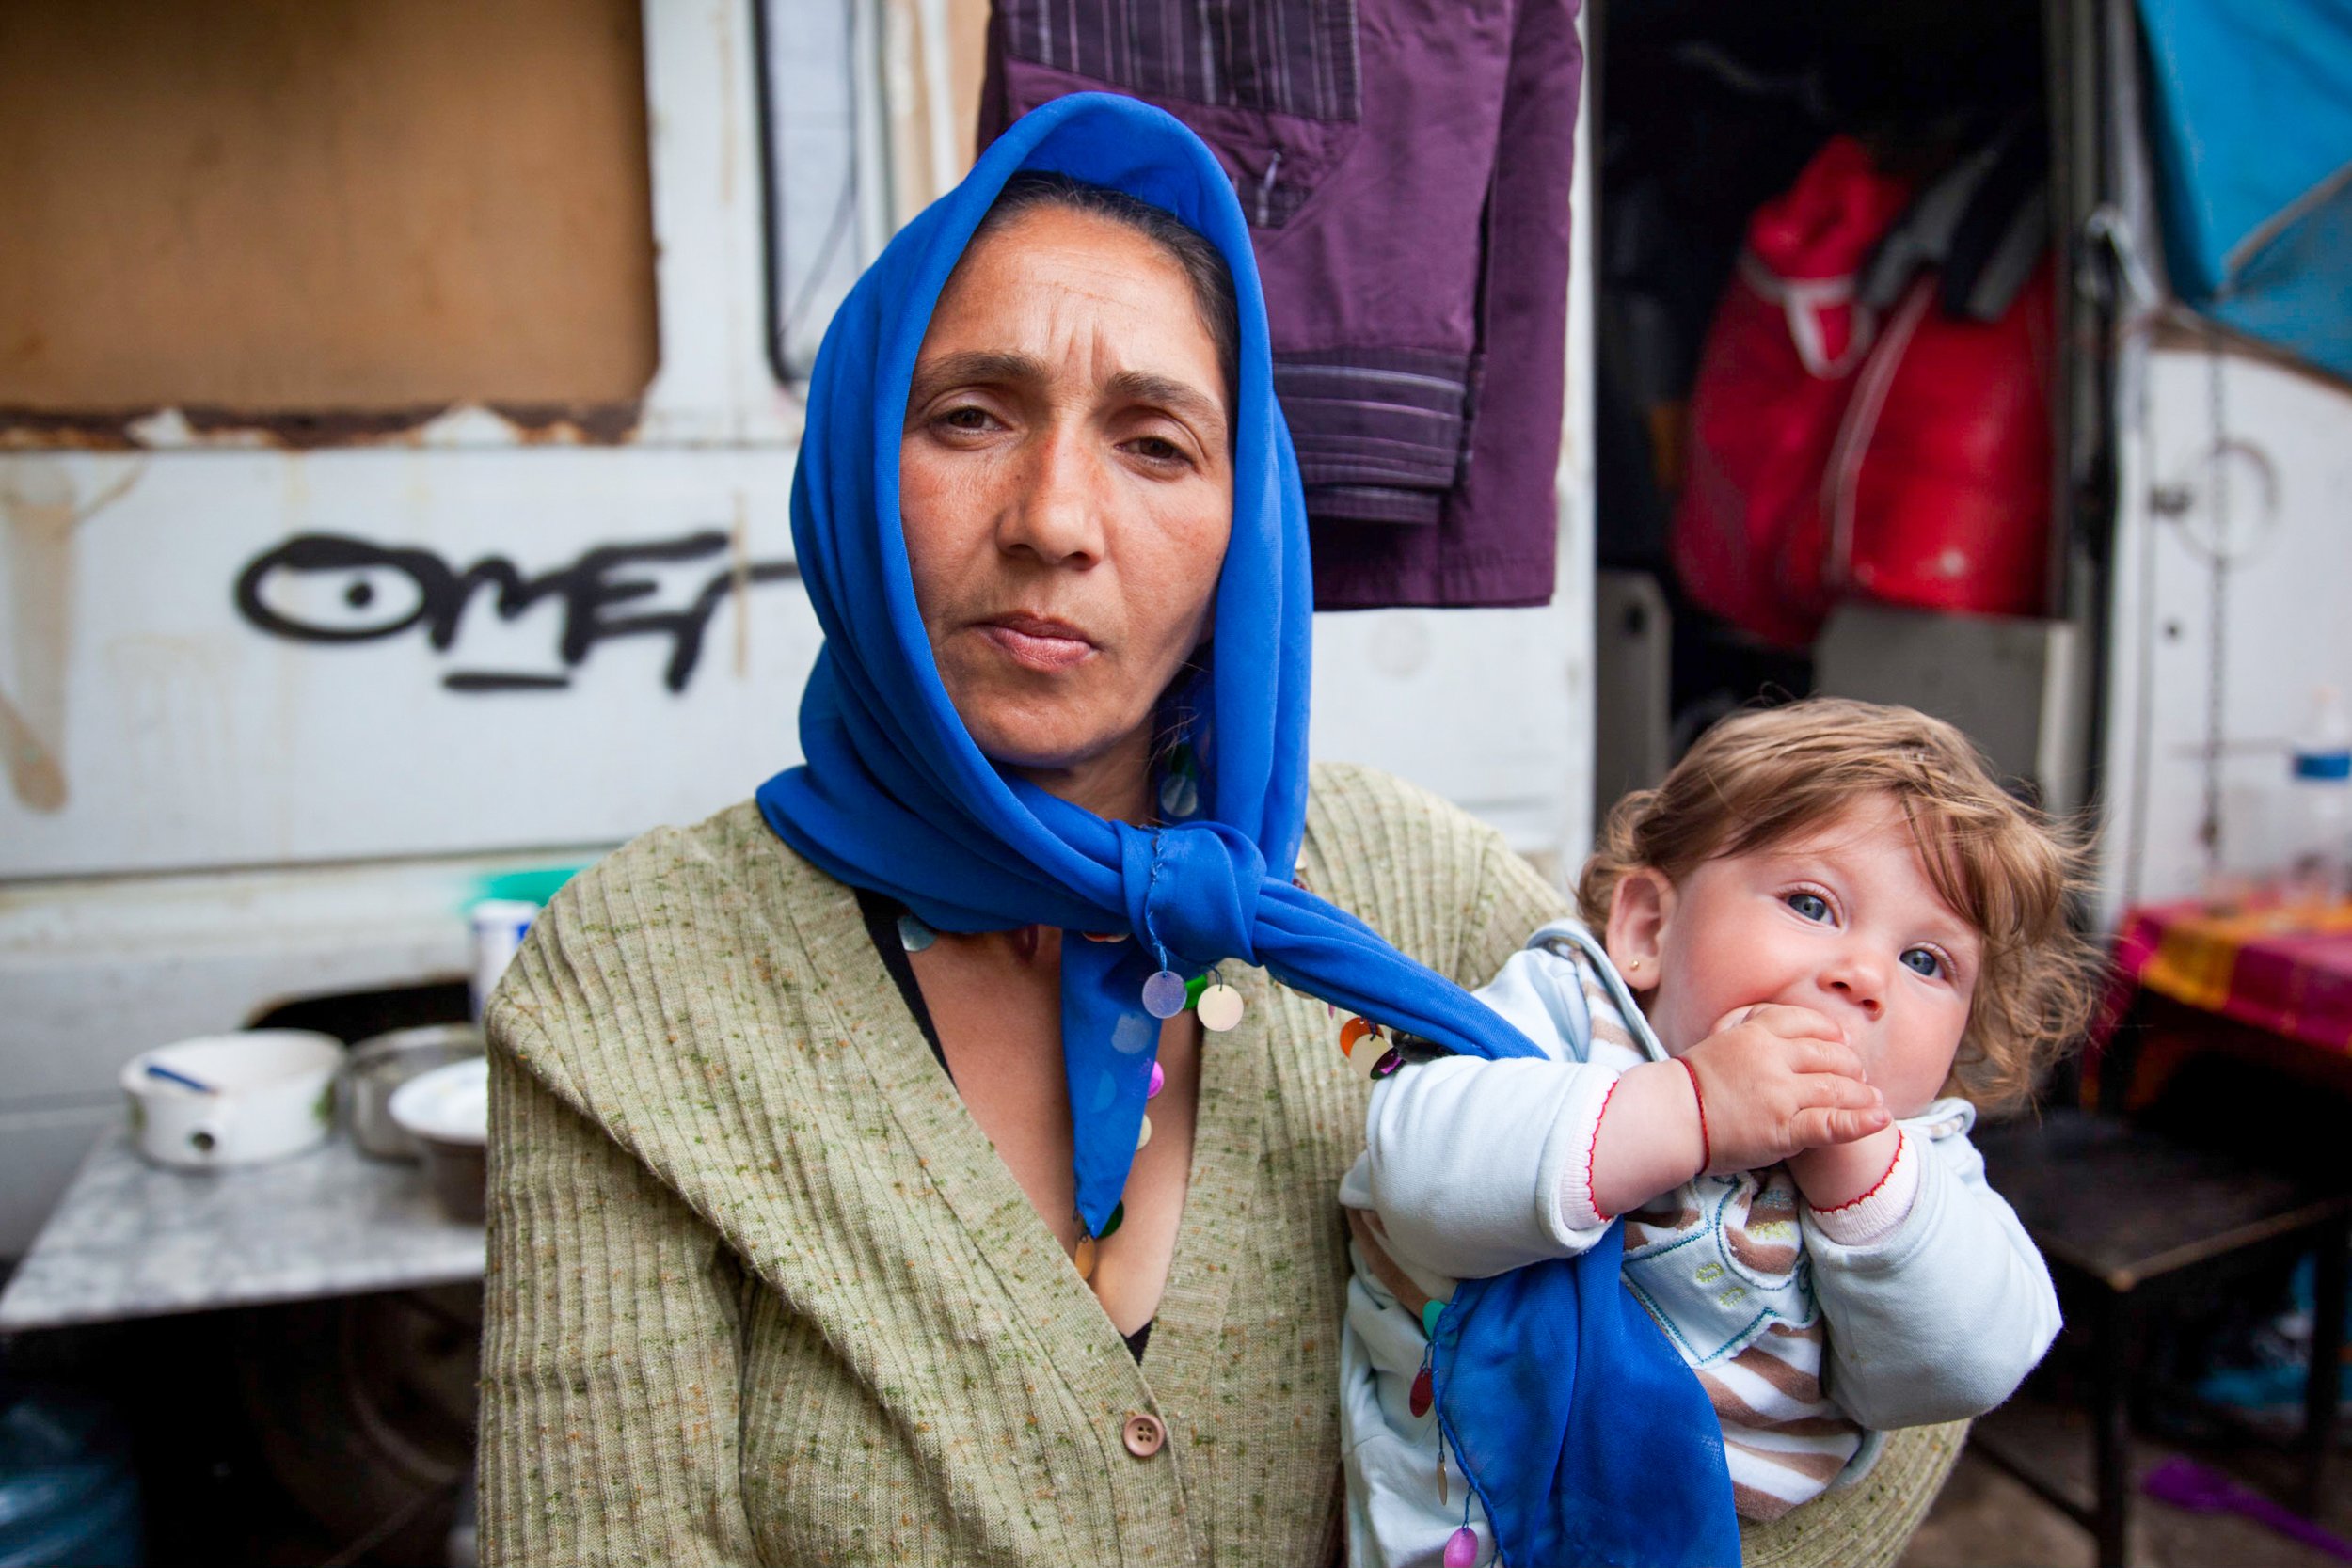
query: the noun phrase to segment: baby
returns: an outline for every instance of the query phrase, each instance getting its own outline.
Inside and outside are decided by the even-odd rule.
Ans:
[[[1543,1049],[1546,1057],[1489,1060],[1417,1053],[1372,1091],[1364,1154],[1341,1190],[1357,1241],[1342,1359],[1352,1564],[1488,1561],[1486,1519],[1439,1445],[1426,1380],[1423,1307],[1467,1279],[1589,1249],[1623,1217],[1623,1279],[1704,1386],[1719,1419],[1738,1514],[1764,1521],[1867,1471],[1885,1429],[1970,1418],[2004,1401],[2047,1349],[2060,1320],[2046,1269],[1966,1139],[1979,1106],[2015,1101],[2087,1020],[2095,959],[2066,921],[2080,851],[1998,786],[1957,730],[1908,709],[1821,698],[1726,719],[1706,734],[1658,789],[1630,795],[1613,813],[1578,889],[1582,917],[1541,928],[1478,996]]]

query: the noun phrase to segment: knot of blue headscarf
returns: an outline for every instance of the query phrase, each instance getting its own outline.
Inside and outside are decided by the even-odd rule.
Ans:
[[[853,288],[827,331],[813,375],[791,504],[798,562],[826,640],[801,705],[803,764],[770,779],[756,796],[767,822],[794,849],[842,881],[898,898],[930,927],[961,933],[1036,925],[1133,940],[1062,943],[1062,1037],[1080,1220],[1098,1235],[1120,1199],[1136,1144],[1160,1024],[1140,1004],[1143,980],[1163,965],[1199,972],[1227,961],[1263,967],[1284,984],[1456,1051],[1486,1057],[1536,1054],[1534,1045],[1454,983],[1399,953],[1363,922],[1292,883],[1305,817],[1311,586],[1297,464],[1273,391],[1268,329],[1250,239],[1228,178],[1200,140],[1172,117],[1125,98],[1080,93],[1034,110],[991,146],[962,182],[906,226]],[[941,684],[913,590],[898,510],[899,444],[914,362],[941,289],[1008,178],[1034,168],[1125,192],[1174,214],[1214,243],[1233,275],[1239,319],[1232,526],[1215,599],[1216,647],[1184,693],[1199,787],[1181,821],[1154,827],[1108,821],[996,768],[973,742]],[[1612,1247],[1459,1287],[1433,1340],[1439,1413],[1509,1563],[1727,1563],[1740,1556],[1717,1422],[1703,1392],[1619,1280]]]
[[[1226,957],[1255,967],[1258,963],[1255,926],[1267,867],[1263,854],[1246,833],[1224,823],[1204,820],[1148,830],[1122,822],[1117,824],[1128,927],[1197,966],[1208,966]]]

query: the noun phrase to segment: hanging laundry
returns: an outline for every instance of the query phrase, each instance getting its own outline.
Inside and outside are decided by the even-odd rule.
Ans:
[[[1129,0],[1000,0],[993,9],[978,135],[983,147],[1028,108],[1075,90],[1117,90],[1182,118],[1216,152],[1248,215],[1271,319],[1277,389],[1295,445],[1311,518],[1318,609],[1543,604],[1552,596],[1557,531],[1555,486],[1565,391],[1570,179],[1581,62],[1574,0],[1223,0],[1178,8]]]

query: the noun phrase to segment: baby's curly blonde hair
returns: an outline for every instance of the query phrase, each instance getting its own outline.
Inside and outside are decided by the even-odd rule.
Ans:
[[[1581,915],[1595,930],[1604,929],[1618,884],[1634,868],[1651,866],[1676,884],[1706,860],[1772,848],[1877,794],[1892,795],[1901,805],[1938,894],[1984,939],[1984,953],[1951,1085],[1983,1107],[1998,1107],[2028,1097],[2046,1067],[2079,1039],[2097,1000],[2103,960],[2070,922],[2071,906],[2085,887],[2086,846],[2078,832],[2017,800],[1995,782],[1976,748],[1953,726],[1912,709],[1834,698],[1815,698],[1731,716],[1709,728],[1657,788],[1630,793],[1614,807],[1577,887]]]

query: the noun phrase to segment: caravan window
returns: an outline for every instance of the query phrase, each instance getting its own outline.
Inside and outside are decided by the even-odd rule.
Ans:
[[[804,381],[833,312],[892,232],[961,179],[975,159],[974,131],[982,82],[989,6],[981,0],[755,0],[766,114],[762,124],[769,198],[771,356],[780,380]]]
[[[849,0],[761,0],[758,9],[768,111],[765,125],[771,251],[772,356],[780,378],[803,381],[810,372],[825,325],[878,245],[880,163],[870,152],[861,156],[859,116],[875,117],[868,54],[870,16]]]

